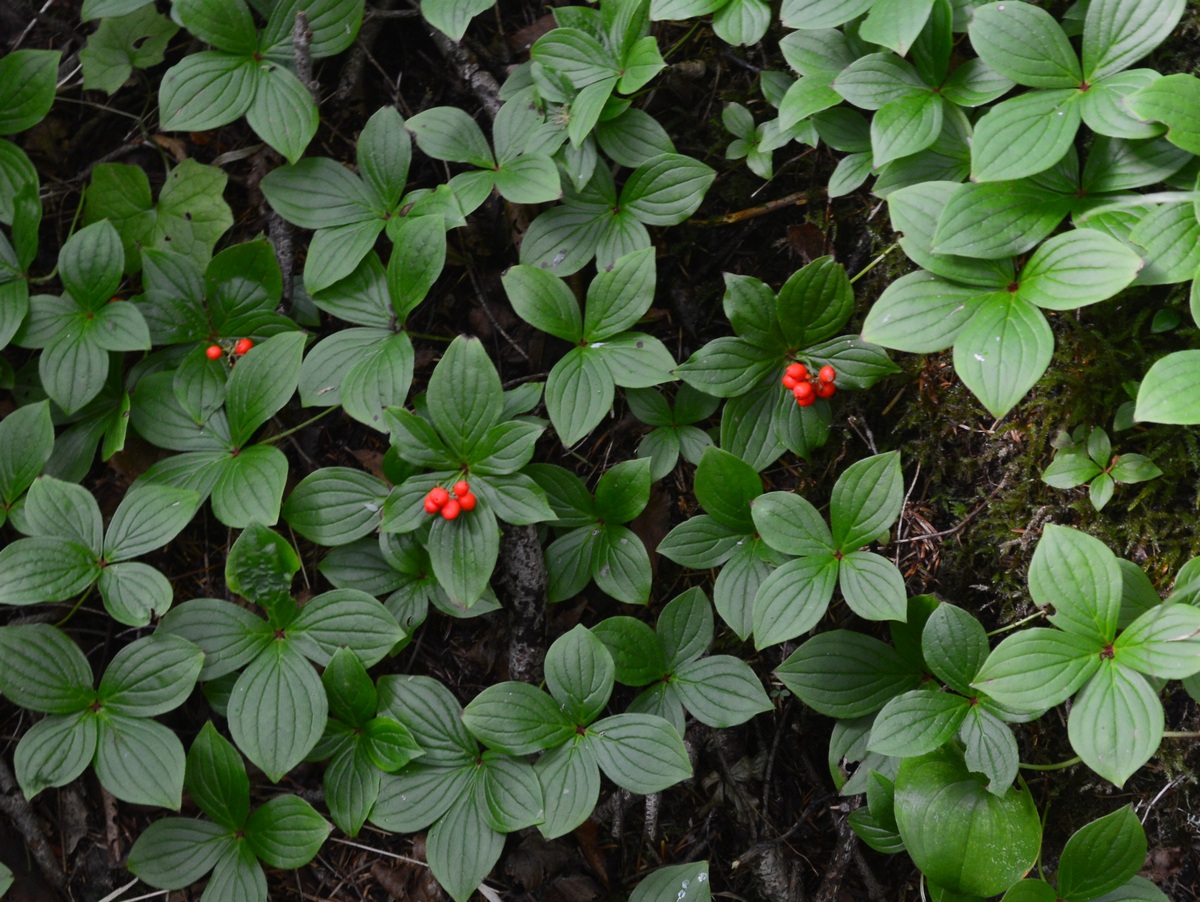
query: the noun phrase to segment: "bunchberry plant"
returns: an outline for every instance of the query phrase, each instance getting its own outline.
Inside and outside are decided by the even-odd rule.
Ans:
[[[193,690],[204,656],[194,644],[175,636],[147,636],[128,644],[113,657],[96,687],[91,666],[82,652],[62,631],[45,624],[0,627],[0,692],[25,709],[47,714],[25,733],[14,752],[15,771],[22,792],[29,800],[46,788],[66,785],[92,764],[103,786],[116,797],[133,803],[179,809],[184,779],[184,751],[173,730],[151,719],[179,707]]]
[[[145,626],[155,614],[161,616],[172,605],[173,593],[167,578],[154,567],[131,560],[170,542],[192,519],[199,499],[195,492],[142,482],[125,496],[106,529],[95,496],[80,486],[44,475],[32,483],[15,525],[30,537],[12,542],[0,551],[0,604],[27,605],[68,600],[96,585],[108,613],[118,622],[132,626]]]
[[[405,635],[393,616],[374,598],[356,589],[339,589],[317,595],[299,606],[289,589],[301,561],[285,539],[258,523],[245,528],[230,550],[225,577],[230,590],[265,609],[266,620],[233,602],[210,598],[195,599],[176,607],[161,621],[160,630],[192,640],[206,653],[200,679],[206,682],[241,670],[232,686],[228,709],[229,730],[240,751],[275,783],[311,752],[325,732],[329,709],[326,690],[312,664],[326,667],[339,648],[350,648],[366,667],[380,661]]]
[[[1045,483],[1055,488],[1068,489],[1087,484],[1091,503],[1096,510],[1101,510],[1111,499],[1116,485],[1144,482],[1162,475],[1162,471],[1145,456],[1138,454],[1113,455],[1109,437],[1103,428],[1080,426],[1069,436],[1064,432],[1055,437],[1054,444],[1058,448],[1054,459],[1044,472],[1042,478]]]
[[[19,408],[0,422],[0,525],[4,524],[50,458],[55,442],[54,426],[51,417],[49,402],[43,401]]]
[[[630,389],[625,392],[625,398],[631,412],[643,423],[654,428],[638,444],[637,456],[650,458],[652,479],[661,480],[675,469],[680,457],[694,466],[698,465],[705,449],[712,444],[712,438],[695,424],[704,421],[714,413],[720,404],[719,400],[696,389],[685,383],[679,383],[673,404],[667,401],[659,391],[652,389]]]
[[[276,868],[297,868],[312,860],[332,828],[308,803],[295,795],[277,795],[252,811],[249,781],[243,761],[235,748],[208,722],[201,730],[187,755],[185,784],[190,798],[208,818],[165,818],[156,821],[139,836],[129,854],[128,868],[145,882],[164,889],[185,888],[212,872],[201,898],[205,902],[232,900],[239,902],[267,902],[267,881],[260,862]]]

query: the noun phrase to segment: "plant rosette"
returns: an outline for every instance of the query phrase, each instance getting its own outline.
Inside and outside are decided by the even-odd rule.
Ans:
[[[1089,489],[1089,498],[1094,508],[1099,512],[1111,499],[1116,485],[1144,482],[1162,475],[1162,471],[1147,458],[1139,454],[1113,455],[1109,437],[1103,428],[1080,426],[1069,436],[1065,433],[1059,433],[1052,443],[1057,449],[1054,459],[1043,473],[1042,481],[1055,488],[1068,489],[1087,484]]]
[[[542,489],[524,472],[545,427],[506,415],[506,396],[494,366],[479,340],[461,335],[452,342],[430,377],[422,415],[400,408],[390,408],[386,415],[394,447],[402,460],[432,471],[416,474],[394,488],[384,504],[381,530],[388,533],[410,533],[419,529],[436,577],[451,599],[467,608],[483,595],[499,555],[499,519],[514,525],[526,525],[555,519]],[[468,516],[446,517],[446,506],[439,509],[443,516],[431,517],[424,506],[434,488],[469,481],[469,495],[477,500]]]

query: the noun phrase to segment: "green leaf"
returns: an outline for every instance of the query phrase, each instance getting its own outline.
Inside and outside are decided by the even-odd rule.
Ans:
[[[246,527],[230,549],[226,562],[225,577],[230,590],[249,600],[265,605],[275,604],[280,599],[289,596],[294,575],[301,567],[300,561],[293,547],[283,537],[258,523],[252,523]]]
[[[391,296],[392,307],[402,322],[425,297],[444,267],[446,248],[445,226],[441,217],[433,215],[411,215],[398,222],[393,218],[389,232],[394,244],[387,270],[387,286]]]
[[[593,577],[600,588],[611,597],[629,604],[644,604],[648,602],[652,584],[652,570],[649,558],[644,546],[636,534],[620,524],[608,523],[603,528],[603,532],[595,547],[595,554],[592,564]]]
[[[760,649],[795,638],[812,629],[825,616],[838,576],[838,562],[830,553],[822,556],[804,557],[787,562],[764,580],[759,586],[753,602],[753,629],[756,648]]]
[[[213,511],[219,521],[232,528],[244,528],[254,522],[275,523],[278,519],[287,473],[287,459],[277,447],[263,444],[245,447],[238,454],[231,454],[221,461],[217,480],[212,491]]]
[[[335,755],[326,768],[324,777],[325,799],[332,820],[344,832],[351,836],[358,834],[378,796],[381,774],[364,751],[364,744],[361,740],[347,745]]]
[[[550,696],[534,687],[523,683],[507,682],[490,686],[474,698],[463,711],[462,720],[471,733],[490,748],[516,755],[524,755],[559,746],[568,741],[575,731],[575,724]]]
[[[436,679],[420,676],[384,676],[379,679],[380,713],[394,717],[409,729],[425,753],[421,761],[413,767],[420,768],[426,765],[455,766],[473,762],[478,752],[478,746],[461,721],[461,706],[447,688]]]
[[[1048,619],[1061,629],[1087,639],[1099,648],[1111,643],[1116,633],[1121,604],[1122,578],[1115,556],[1101,541],[1074,529],[1047,524],[1029,565],[1028,579],[1031,598],[1041,607],[1053,606]]]
[[[361,727],[374,717],[378,707],[378,696],[374,685],[354,651],[347,647],[334,653],[322,675],[322,681],[329,703],[331,716],[355,727]]]
[[[311,861],[330,832],[331,826],[305,801],[293,795],[283,795],[271,799],[251,814],[244,827],[247,842],[257,857],[273,868],[298,869]]]
[[[972,145],[971,178],[977,181],[999,181],[1017,179],[1039,173],[1059,162],[1071,147],[1081,120],[1077,91],[1069,89],[1032,91],[993,106],[976,124]],[[1011,0],[1013,6],[1019,0]]]
[[[201,729],[187,755],[185,786],[191,799],[210,817],[227,830],[241,830],[250,811],[249,782],[242,759],[230,742],[220,735],[210,721]]]
[[[328,158],[307,158],[294,165],[276,168],[266,175],[261,184],[263,192],[274,209],[287,220],[303,228],[322,229],[362,222],[378,215],[379,201],[363,181],[343,166]]]
[[[1176,74],[1160,78],[1126,98],[1125,105],[1138,119],[1162,122],[1167,128],[1166,140],[1192,154],[1200,153],[1200,118],[1196,104],[1200,99],[1200,79],[1190,74]]]
[[[387,487],[376,478],[364,472],[342,467],[326,467],[312,473],[299,483],[282,508],[283,517],[292,528],[311,541],[328,546],[345,545],[378,529],[383,504],[387,496]]]
[[[274,782],[278,782],[312,750],[324,730],[328,712],[326,696],[319,677],[296,644],[285,639],[277,639],[249,664],[235,683],[228,711],[230,731],[240,750]]]
[[[450,345],[431,377],[427,394],[430,414],[436,428],[455,452],[468,458],[481,437],[498,421],[503,402],[503,391],[495,368],[479,340],[460,335]]]
[[[178,810],[181,806],[185,764],[184,752],[181,742],[170,729],[154,721],[138,717],[111,714],[98,720],[98,737],[95,760],[95,770],[103,786],[116,797],[135,804],[150,805]]]
[[[599,122],[594,130],[595,138],[607,157],[621,165],[633,169],[643,164],[652,157],[665,153],[675,153],[675,148],[670,137],[661,124],[646,112],[635,107],[631,107],[613,119]]]
[[[32,725],[21,738],[13,755],[13,768],[20,789],[26,800],[31,800],[44,789],[65,785],[80,776],[95,755],[98,738],[98,719],[94,712],[86,709],[63,715],[52,715]]]
[[[657,631],[669,667],[678,668],[698,658],[708,649],[713,637],[713,618],[712,609],[703,591],[696,586],[685,591],[668,603],[659,616]]]
[[[569,342],[577,342],[583,337],[581,312],[578,303],[566,282],[546,270],[531,266],[517,265],[509,269],[502,277],[502,283],[515,312],[528,323],[536,328]]]
[[[243,840],[229,845],[214,866],[212,875],[205,889],[215,899],[228,899],[240,902],[267,902],[268,898],[265,875],[248,843]]]
[[[876,113],[872,119],[871,132],[873,163],[876,168],[898,159],[917,153],[931,146],[941,134],[943,125],[944,103],[939,95],[921,92],[908,95],[885,104]]]
[[[1081,47],[1085,80],[1092,83],[1127,68],[1146,55],[1163,41],[1174,29],[1185,9],[1184,0],[1168,0],[1164,3],[1147,0],[1099,0],[1088,7]]]
[[[472,18],[493,7],[493,0],[422,0],[420,11],[427,22],[455,41],[461,40]]]
[[[806,704],[825,715],[844,719],[875,713],[893,696],[917,686],[921,678],[894,649],[878,640],[860,633],[846,630],[832,630],[810,638],[775,670],[780,681]]]
[[[496,162],[486,138],[477,123],[462,108],[446,106],[427,109],[405,121],[405,127],[416,139],[418,145],[427,155],[440,160],[468,163],[481,168],[494,169]]]
[[[175,12],[183,26],[202,41],[228,53],[248,57],[258,50],[258,37],[249,7],[242,3],[223,4],[205,0],[181,0],[175,7]]]
[[[954,341],[955,370],[963,382],[995,417],[1003,417],[1025,396],[1045,371],[1052,357],[1054,345],[1053,335],[1043,313],[1019,295],[997,292],[983,297],[976,312]]]
[[[111,223],[102,221],[85,227],[72,235],[62,247],[59,254],[59,268],[64,287],[72,298],[81,306],[98,315],[101,311],[99,305],[108,301],[118,288],[122,275],[124,256],[119,235]]]
[[[812,504],[796,494],[784,492],[770,492],[753,499],[751,503],[751,514],[756,531],[769,546],[786,554],[799,556],[832,554],[835,549],[830,531],[823,518]]]
[[[0,627],[0,693],[22,708],[50,714],[69,714],[85,709],[94,699],[92,670],[87,660],[74,642],[58,629],[47,624],[29,624]]]
[[[211,870],[222,857],[228,854],[233,838],[228,829],[205,820],[178,818],[162,818],[152,822],[138,837],[131,849],[127,863],[128,869],[150,885],[166,889],[182,889],[196,882]]]
[[[1142,265],[1140,257],[1126,245],[1100,232],[1086,228],[1057,235],[1044,242],[1032,255],[1021,273],[1018,292],[1020,297],[1045,309],[1067,310],[1104,300],[1114,295],[1133,281]]]
[[[1022,711],[1043,711],[1060,703],[1076,692],[1100,667],[1100,650],[1095,641],[1073,633],[1041,628],[1031,628],[1003,640],[992,652],[974,679],[973,685],[1001,704]]]
[[[784,0],[780,13],[783,24],[788,28],[811,29],[833,28],[860,16],[872,6],[872,0]]]
[[[744,394],[780,364],[775,355],[767,353],[763,349],[747,340],[735,337],[721,337],[709,342],[675,370],[678,376],[694,388],[717,397],[732,398]]]
[[[453,521],[437,517],[431,526],[427,545],[433,570],[441,586],[451,599],[469,607],[483,594],[494,569],[499,551],[499,532],[494,513],[489,509],[487,500],[481,496],[476,510]]]
[[[1011,789],[1001,797],[988,792],[981,777],[968,773],[960,755],[946,748],[925,756],[902,760],[896,781],[895,815],[899,831],[913,860],[931,882],[955,892],[978,896],[992,896],[1005,890],[1023,876],[1035,862],[1041,842],[1040,816],[1028,791]]]
[[[861,617],[868,620],[884,620],[903,621],[907,615],[907,596],[902,575],[894,564],[881,556],[870,552],[855,551],[843,556],[839,568],[839,583],[842,594],[848,606]]]
[[[675,154],[663,154],[650,159],[634,170],[622,188],[619,205],[645,224],[663,226],[676,225],[684,221],[698,209],[708,188],[715,177],[715,171],[691,157]]]
[[[0,472],[0,500],[8,508],[24,493],[44,467],[52,452],[55,440],[49,405],[47,400],[19,407],[0,421]]]
[[[0,134],[12,134],[27,130],[42,120],[49,111],[54,101],[58,67],[61,51],[23,49],[10,52],[0,62]]]
[[[475,793],[461,795],[453,801],[446,813],[434,824],[427,837],[427,852],[431,869],[438,880],[456,902],[465,902],[497,863],[504,846],[504,837],[488,826],[480,810],[482,805]]]
[[[834,485],[831,500],[831,522],[833,543],[838,550],[848,552],[861,547],[877,537],[897,519],[903,502],[903,476],[898,452],[887,452],[857,462],[845,470]]]
[[[632,617],[616,616],[605,619],[591,629],[592,634],[604,644],[613,659],[615,680],[627,686],[645,686],[661,678],[669,669],[666,656],[655,632],[650,626]]]
[[[743,531],[744,527],[729,527],[709,515],[694,515],[685,520],[673,529],[657,547],[658,553],[679,564],[694,569],[703,569],[718,566],[725,562],[739,544],[747,538],[748,533]]]
[[[920,0],[914,3],[907,0],[876,0],[866,19],[861,23],[859,35],[863,40],[890,48],[902,57],[907,55],[929,16],[934,0]]]
[[[1156,478],[1162,474],[1162,470],[1142,455],[1134,454],[1119,455],[1111,471],[1112,478],[1119,483],[1126,484],[1134,484]]]
[[[510,833],[543,822],[544,810],[543,791],[531,764],[512,757],[489,751],[482,755],[481,784],[482,802],[481,813],[488,826],[498,833]]]
[[[968,712],[959,733],[964,746],[965,764],[974,773],[983,773],[988,779],[988,791],[1001,796],[1010,788],[1017,777],[1019,762],[1017,742],[1008,726],[983,705],[974,705]]]
[[[753,602],[760,585],[769,577],[773,565],[778,564],[778,556],[757,539],[745,537],[739,543],[718,576],[713,586],[713,603],[722,618],[743,641],[753,632]]]
[[[146,483],[137,483],[125,496],[114,514],[103,543],[103,553],[106,560],[111,563],[139,556],[166,544],[176,537],[191,520],[199,500],[196,492]]]
[[[862,109],[878,110],[887,104],[920,93],[927,93],[928,89],[910,63],[893,54],[880,52],[861,56],[840,71],[832,85],[835,91],[852,104]]]
[[[382,660],[405,635],[393,616],[374,598],[359,590],[347,588],[322,593],[307,601],[287,629],[295,646],[309,659],[322,666],[326,666],[339,648],[352,648],[364,666],[372,666]]]
[[[1165,678],[1182,679],[1200,671],[1200,609],[1188,604],[1161,604],[1153,607],[1136,618],[1113,643],[1114,657],[1119,663],[1147,675]]]
[[[1072,747],[1088,767],[1119,787],[1155,753],[1162,738],[1164,719],[1162,707],[1154,691],[1143,676],[1110,659],[1101,659],[1096,673],[1083,687],[1073,704],[1068,722],[1068,734]]]
[[[245,444],[257,429],[284,406],[294,393],[298,382],[305,339],[304,333],[287,332],[275,335],[256,345],[240,359],[228,381],[226,393],[226,410],[229,418],[231,439],[234,445],[239,447]]]
[[[319,122],[318,111],[308,88],[287,68],[273,65],[256,69],[254,96],[246,111],[247,122],[258,136],[293,164],[299,160],[315,133]]]
[[[1078,58],[1062,28],[1047,11],[1018,0],[1006,0],[1002,3],[992,3],[976,8],[968,30],[973,48],[989,67],[1018,84],[1038,88],[1078,88],[1084,81]]]
[[[148,4],[124,15],[104,17],[96,32],[89,37],[87,44],[80,52],[80,61],[83,67],[85,89],[102,90],[111,95],[117,91],[130,76],[133,68],[148,68],[162,62],[167,44],[178,30],[178,26]]]
[[[706,450],[697,471],[694,489],[698,501],[717,523],[743,533],[751,533],[754,528],[750,505],[762,492],[762,481],[751,466],[733,455],[714,446]]]
[[[164,75],[159,87],[159,107],[161,111],[161,127],[166,130],[183,131],[204,131],[229,123],[246,113],[254,100],[258,82],[257,64],[248,57],[230,55],[219,51],[202,51],[187,56]]]
[[[1200,350],[1175,352],[1167,355],[1154,363],[1139,386],[1134,416],[1137,421],[1188,425],[1200,423],[1200,392],[1194,376],[1200,364]]]
[[[648,248],[622,256],[609,266],[600,269],[588,288],[586,309],[580,338],[599,346],[599,342],[612,337],[633,325],[643,316],[653,302],[656,269],[653,249]]]
[[[680,736],[664,719],[650,715],[620,714],[593,723],[583,741],[592,747],[599,766],[610,779],[623,789],[642,794],[658,792],[690,777],[692,769]]]
[[[12,605],[26,605],[44,602],[65,600],[84,590],[100,576],[94,552],[85,546],[67,540],[47,537],[18,540],[0,550],[0,603]]]
[[[157,716],[177,708],[189,696],[203,665],[204,654],[198,647],[178,636],[165,634],[146,636],[131,643],[120,650],[106,669],[96,694],[97,700],[108,710],[116,714],[144,718]]]
[[[670,684],[696,720],[715,728],[726,728],[743,723],[759,713],[772,710],[773,706],[754,671],[743,661],[730,655],[714,655],[677,667]]]
[[[143,626],[148,624],[153,616],[164,614],[171,605],[173,593],[171,585],[163,574],[154,568],[138,562],[122,562],[103,568],[97,584],[105,607],[111,616],[119,622],[131,626]]]
[[[291,56],[291,38],[297,11],[305,9],[312,34],[311,53],[314,60],[338,54],[350,46],[357,35],[363,14],[364,5],[362,0],[282,0],[274,5],[262,35],[263,47]]]
[[[629,902],[658,902],[665,899],[672,899],[678,902],[710,902],[712,896],[709,881],[709,867],[708,860],[659,868],[641,881],[629,898]]]
[[[1137,874],[1145,860],[1147,845],[1145,833],[1140,821],[1129,806],[1125,806],[1080,828],[1066,843],[1060,861],[1058,879],[1060,894],[1066,898],[1082,898],[1093,899],[1119,887]]]
[[[920,756],[938,749],[955,734],[971,707],[969,701],[961,696],[923,689],[903,693],[892,698],[876,716],[868,747],[871,751],[903,758]]]
[[[226,601],[200,598],[189,601],[167,612],[160,623],[160,630],[181,636],[202,648],[205,653],[205,663],[200,675],[201,680],[211,680],[236,671],[263,652],[272,640],[274,631],[268,623],[244,608]]]
[[[564,446],[574,445],[592,431],[611,410],[615,389],[613,377],[596,348],[573,348],[553,368],[546,383],[545,401],[549,417]]]
[[[598,518],[608,523],[627,523],[642,512],[649,500],[651,484],[649,460],[630,460],[621,462],[603,474],[597,484],[595,493],[596,511]]]
[[[961,185],[953,194],[938,220],[938,227],[934,237],[934,250],[940,254],[955,254],[972,257],[1001,258],[1023,253],[1034,247],[1055,229],[1071,208],[1067,198],[1052,194],[1030,180]]]
[[[914,353],[931,353],[948,348],[973,315],[983,297],[981,289],[955,284],[923,270],[903,276],[890,284],[872,306],[863,324],[862,339],[894,349]]]
[[[847,321],[854,307],[853,291],[843,266],[829,257],[820,257],[792,275],[780,290],[774,306],[778,322],[789,345],[802,348],[834,337]]]
[[[976,618],[959,607],[943,602],[929,617],[921,634],[921,651],[923,657],[935,675],[955,691],[963,695],[973,695],[971,684],[989,654],[988,640],[983,627]]]
[[[564,716],[574,723],[590,723],[606,707],[614,685],[615,667],[612,657],[602,642],[585,627],[579,625],[556,640],[546,654],[545,671],[547,689],[559,704]]]

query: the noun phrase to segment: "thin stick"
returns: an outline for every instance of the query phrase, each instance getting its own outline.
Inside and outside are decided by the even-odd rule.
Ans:
[[[742,221],[771,213],[788,207],[807,204],[810,199],[810,194],[823,192],[817,192],[804,191],[791,194],[764,204],[705,220],[692,220],[693,224],[705,226],[720,226],[738,223]]]

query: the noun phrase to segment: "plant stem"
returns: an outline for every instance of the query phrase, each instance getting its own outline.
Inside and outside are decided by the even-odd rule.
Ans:
[[[1163,738],[1200,738],[1200,731],[1165,731],[1161,734]]]
[[[96,584],[94,581],[81,595],[69,612],[59,621],[54,625],[60,629],[71,619],[90,595]]]
[[[262,440],[259,444],[273,444],[287,437],[320,420],[335,410],[340,409],[340,405],[336,405],[326,409],[317,415],[291,428]]]
[[[1022,762],[1019,765],[1020,768],[1029,770],[1040,771],[1051,771],[1060,770],[1072,766],[1081,762],[1081,758],[1077,756],[1058,763],[1041,765],[1037,764],[1029,764]]]
[[[898,246],[895,242],[882,252],[874,259],[870,262],[858,273],[854,277],[850,279],[850,284],[854,284],[878,264],[883,261],[886,256]]]
[[[1045,616],[1044,611],[1039,611],[1013,623],[987,633],[988,637],[1004,633],[1017,628],[1026,623]]]

